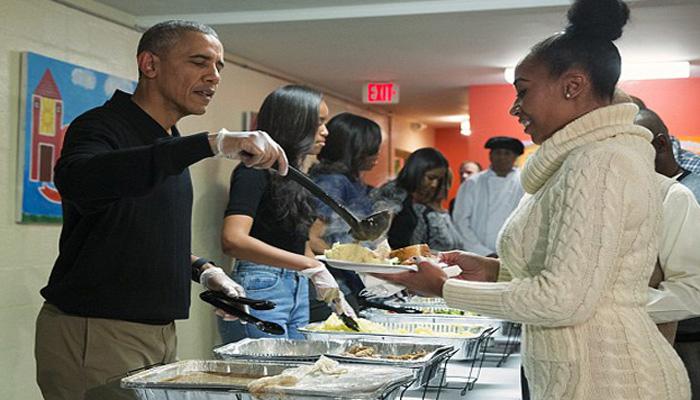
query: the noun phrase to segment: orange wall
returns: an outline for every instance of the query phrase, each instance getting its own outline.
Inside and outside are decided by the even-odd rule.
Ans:
[[[526,145],[531,143],[528,136],[524,134],[516,119],[507,113],[516,95],[512,85],[503,85],[487,85],[473,86],[469,88],[469,103],[472,134],[468,137],[460,135],[458,127],[435,129],[435,146],[446,156],[455,175],[457,177],[459,164],[464,160],[476,160],[484,167],[489,167],[488,151],[482,147],[489,137],[502,135],[520,138]],[[681,138],[696,137],[700,141],[700,78],[688,79],[632,81],[620,83],[623,90],[644,100],[647,106],[657,112],[667,125],[671,133]],[[460,182],[456,178],[450,192],[451,199],[456,193]]]
[[[449,162],[455,177],[450,193],[449,198],[455,197],[459,184],[459,164],[465,160],[477,161],[486,169],[489,165],[488,152],[484,147],[485,142],[492,136],[512,136],[525,140],[529,140],[515,118],[507,114],[516,93],[511,85],[484,85],[469,87],[469,94],[470,121],[472,134],[468,137],[460,135],[458,127],[436,129],[435,138],[436,147],[445,155]]]
[[[642,99],[648,107],[658,113],[668,127],[671,134],[678,136],[691,136],[700,137],[700,78],[685,79],[636,81],[623,82],[619,86],[628,93]]]

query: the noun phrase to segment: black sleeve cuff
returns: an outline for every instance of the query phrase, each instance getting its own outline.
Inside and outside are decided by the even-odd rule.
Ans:
[[[200,283],[200,279],[202,272],[202,266],[208,263],[215,265],[214,262],[204,258],[198,258],[198,259],[194,261],[191,265],[192,273],[192,280],[197,283]]]

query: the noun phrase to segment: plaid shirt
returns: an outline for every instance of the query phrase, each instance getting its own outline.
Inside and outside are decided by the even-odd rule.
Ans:
[[[671,135],[671,139],[673,144],[673,152],[676,159],[681,167],[686,170],[690,171],[694,173],[700,174],[700,156],[690,151],[682,149],[679,140],[672,136]]]

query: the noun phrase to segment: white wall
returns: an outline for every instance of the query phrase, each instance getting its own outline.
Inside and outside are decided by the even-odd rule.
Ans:
[[[0,5],[0,138],[0,275],[0,370],[0,399],[32,400],[41,398],[35,382],[33,349],[35,317],[43,301],[38,292],[46,283],[57,252],[60,225],[23,225],[15,223],[19,87],[19,52],[30,51],[131,79],[136,79],[135,51],[140,33],[46,0],[1,0]],[[222,84],[205,117],[188,117],[178,125],[183,134],[223,128],[240,129],[242,112],[257,110],[264,96],[277,87],[288,82],[229,64],[223,73]],[[220,253],[219,236],[233,163],[211,159],[202,161],[191,168],[194,187],[193,252],[226,264],[228,260]],[[179,358],[211,358],[211,348],[218,342],[213,314],[210,307],[198,300],[199,286],[194,285],[190,320],[178,322]],[[376,120],[383,128],[385,139],[382,164],[373,175],[376,184],[389,174],[388,143],[389,119],[334,98],[326,97],[333,114],[343,111],[355,112]],[[392,129],[401,133],[394,146],[409,150],[432,144],[430,133],[414,135],[407,130],[408,122],[394,116]]]
[[[46,283],[53,262],[56,256],[60,225],[20,225],[15,223],[15,196],[16,192],[19,86],[19,52],[31,51],[128,78],[135,78],[134,52],[139,35],[135,32],[79,13],[52,2],[41,0],[1,0],[0,5],[0,107],[0,369],[0,399],[39,399],[40,395],[35,383],[33,350],[35,318],[42,302],[39,291]]]

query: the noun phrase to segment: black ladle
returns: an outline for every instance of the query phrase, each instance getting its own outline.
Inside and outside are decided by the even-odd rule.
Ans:
[[[264,332],[276,335],[282,335],[286,332],[283,327],[273,322],[261,320],[241,310],[226,300],[222,299],[216,292],[210,291],[206,291],[201,293],[200,294],[200,298],[204,301],[216,307],[221,309],[227,313],[236,317],[243,321],[253,324],[259,329]]]
[[[391,219],[391,213],[387,210],[381,211],[373,214],[362,220],[359,219],[345,207],[328,195],[325,191],[306,175],[297,169],[290,166],[287,177],[295,181],[328,206],[345,221],[350,225],[350,234],[358,241],[374,240],[378,238],[388,230]]]

